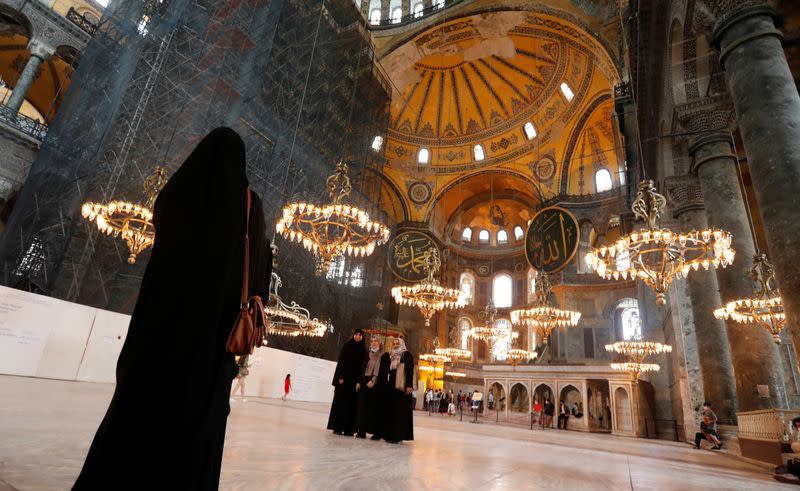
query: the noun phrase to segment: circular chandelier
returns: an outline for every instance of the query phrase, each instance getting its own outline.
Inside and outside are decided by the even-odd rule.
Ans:
[[[429,326],[431,317],[438,311],[448,308],[461,308],[467,304],[465,296],[461,290],[441,286],[436,276],[441,266],[438,249],[430,248],[425,255],[425,265],[428,274],[427,279],[412,285],[402,285],[393,287],[391,291],[392,296],[399,305],[405,305],[418,308],[425,319],[425,326]]]
[[[137,256],[153,244],[155,237],[155,231],[152,208],[158,194],[167,182],[166,169],[162,167],[156,167],[151,175],[144,180],[144,205],[121,200],[114,200],[105,204],[90,202],[84,203],[81,210],[82,216],[90,222],[94,222],[99,230],[107,235],[120,238],[126,242],[130,253],[127,262],[131,264],[135,264]]]
[[[492,343],[497,340],[503,338],[509,338],[513,341],[519,337],[519,333],[506,325],[501,324],[497,325],[495,322],[495,317],[497,313],[497,309],[491,297],[484,310],[480,314],[486,321],[486,325],[482,326],[473,326],[467,330],[467,335],[472,338]]]
[[[424,354],[420,354],[419,359],[433,364],[446,363],[451,361],[450,357],[433,353],[428,353]]]
[[[522,349],[517,348],[513,348],[505,351],[504,352],[506,358],[512,365],[516,365],[523,362],[526,362],[537,357],[539,355],[534,351],[530,351]]]
[[[294,337],[298,336],[321,337],[328,331],[333,332],[333,326],[328,323],[324,323],[315,318],[310,318],[310,312],[293,301],[289,304],[284,303],[278,293],[278,288],[283,284],[277,273],[272,272],[271,279],[270,297],[268,303],[263,307],[270,321],[266,334]]]
[[[652,363],[644,363],[648,357],[664,353],[671,353],[672,346],[661,343],[636,339],[628,341],[621,341],[606,345],[605,346],[606,351],[618,354],[622,357],[624,361],[612,363],[611,368],[616,371],[624,371],[630,373],[635,382],[639,377],[643,373],[656,371],[660,370],[660,365]]]
[[[516,325],[527,326],[534,330],[545,345],[549,337],[555,329],[563,327],[572,327],[577,325],[581,316],[580,312],[555,308],[549,300],[552,288],[549,278],[547,274],[540,274],[540,280],[536,282],[536,290],[537,300],[535,305],[531,308],[514,310],[510,312],[512,323]]]
[[[460,360],[469,360],[472,356],[472,352],[469,350],[457,348],[436,348],[434,351],[435,355],[447,357],[449,360],[447,361]]]
[[[754,263],[749,272],[755,284],[755,297],[733,300],[721,307],[714,310],[714,315],[717,319],[732,320],[738,323],[758,325],[770,332],[776,344],[781,344],[780,334],[785,326],[786,317],[783,308],[781,296],[778,290],[775,286],[774,269],[764,253],[754,255]]]
[[[615,244],[593,249],[584,256],[588,266],[604,279],[640,279],[656,292],[656,304],[665,305],[665,292],[674,279],[685,277],[692,270],[725,267],[733,262],[735,253],[731,246],[732,234],[718,229],[708,229],[683,233],[675,233],[668,229],[657,228],[657,222],[666,204],[665,196],[657,193],[651,180],[639,182],[637,196],[631,208],[635,216],[647,222],[647,228],[627,235],[617,240]]]
[[[342,200],[349,195],[352,189],[347,173],[349,165],[340,161],[335,171],[326,181],[328,192],[333,202],[321,207],[314,204],[303,202],[291,202],[283,208],[282,216],[277,222],[276,231],[285,238],[302,244],[305,249],[313,253],[320,263],[319,270],[323,273],[327,272],[333,260],[340,256],[347,255],[357,257],[370,256],[376,247],[388,241],[390,234],[389,229],[380,222],[371,220],[368,213],[356,207],[342,204]]]

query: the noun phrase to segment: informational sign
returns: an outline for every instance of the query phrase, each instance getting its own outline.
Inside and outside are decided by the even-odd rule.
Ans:
[[[430,250],[438,248],[433,238],[421,231],[411,230],[399,233],[390,243],[388,257],[390,267],[393,273],[403,280],[413,282],[422,280],[427,277],[426,258]]]
[[[531,221],[526,234],[525,248],[527,260],[534,269],[547,273],[555,273],[567,266],[576,253],[579,245],[579,226],[574,216],[566,210],[558,207],[551,207],[540,210]]]

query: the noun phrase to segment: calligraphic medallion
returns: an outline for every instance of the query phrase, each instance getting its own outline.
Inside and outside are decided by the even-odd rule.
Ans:
[[[426,259],[429,252],[433,249],[438,250],[438,246],[432,237],[423,232],[415,230],[410,230],[398,233],[389,245],[388,261],[392,272],[400,279],[411,282],[416,282],[427,278]]]
[[[579,226],[574,216],[566,210],[558,207],[549,207],[541,210],[533,217],[526,233],[525,250],[527,260],[534,269],[547,273],[555,273],[567,266],[576,253],[579,245]]]

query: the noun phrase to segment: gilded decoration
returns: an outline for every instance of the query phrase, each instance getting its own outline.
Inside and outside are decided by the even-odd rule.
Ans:
[[[558,272],[567,266],[577,252],[580,238],[580,230],[576,219],[570,212],[558,207],[550,207],[539,211],[532,219],[525,236],[525,251],[529,264],[535,269],[548,274]]]
[[[390,268],[397,277],[403,280],[413,282],[420,281],[428,277],[428,270],[426,264],[426,260],[431,251],[435,250],[438,257],[438,247],[435,241],[426,233],[416,230],[410,230],[399,233],[390,243],[388,258]]]

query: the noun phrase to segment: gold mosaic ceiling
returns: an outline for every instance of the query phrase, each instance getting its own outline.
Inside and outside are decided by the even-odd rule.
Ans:
[[[549,197],[559,194],[594,194],[594,173],[601,168],[610,170],[618,186],[617,135],[612,123],[612,85],[618,81],[616,69],[602,44],[585,30],[555,15],[520,11],[503,11],[478,14],[451,20],[421,33],[386,54],[381,61],[394,86],[390,123],[385,150],[387,161],[385,172],[391,188],[404,199],[406,216],[396,220],[447,221],[449,217],[433,217],[436,199],[468,177],[491,171],[516,176],[528,188],[519,190],[529,195]],[[418,151],[423,148],[430,150],[430,163],[423,165],[417,164]],[[535,127],[537,136],[528,140],[523,127],[529,120]],[[473,157],[474,145],[481,144],[486,155],[482,161]],[[575,95],[570,101],[560,89],[565,82]]]

